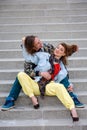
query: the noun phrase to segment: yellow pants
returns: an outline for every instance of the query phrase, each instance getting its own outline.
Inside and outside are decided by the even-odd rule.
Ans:
[[[73,108],[75,108],[74,103],[72,99],[65,88],[62,84],[56,83],[53,81],[50,82],[50,83],[46,85],[46,90],[45,95],[50,96],[57,96],[59,100],[63,103],[66,108],[70,110]],[[40,95],[39,87],[37,83],[38,82],[36,82],[30,78],[27,74],[23,72],[19,72],[17,76],[20,83],[22,87],[24,93],[30,97],[34,96],[35,95]]]

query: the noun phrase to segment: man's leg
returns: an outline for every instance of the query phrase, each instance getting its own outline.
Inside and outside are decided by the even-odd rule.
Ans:
[[[83,108],[84,106],[84,104],[80,102],[76,94],[72,91],[73,92],[69,91],[68,92],[69,94],[72,98],[76,107],[79,108]],[[68,77],[66,76],[60,83],[64,85],[66,89],[68,89],[70,85],[70,83]]]
[[[17,99],[19,95],[21,90],[21,86],[17,77],[16,76],[16,80],[15,80],[10,92],[8,97],[12,97],[14,100],[18,100]]]
[[[2,107],[1,110],[8,110],[14,107],[14,101],[17,100],[18,97],[21,90],[21,86],[19,82],[17,76],[16,78],[13,85],[7,98],[6,99],[5,103]]]

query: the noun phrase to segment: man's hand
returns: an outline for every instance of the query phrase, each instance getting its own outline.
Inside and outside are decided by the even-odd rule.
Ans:
[[[69,92],[73,92],[73,86],[69,86],[71,87],[67,87],[69,88],[67,89]]]
[[[22,38],[22,42],[24,45],[25,41],[25,37]]]

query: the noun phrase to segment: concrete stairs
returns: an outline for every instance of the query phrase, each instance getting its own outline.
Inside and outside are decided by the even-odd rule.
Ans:
[[[80,100],[85,104],[87,104],[87,86],[86,88],[87,82],[87,41],[87,0],[14,0],[16,1],[10,0],[0,0],[0,106],[4,104],[5,98],[8,94],[14,81],[16,76],[19,71],[23,71],[23,64],[24,60],[22,54],[20,46],[22,37],[30,34],[37,35],[43,42],[47,42],[52,44],[55,46],[62,41],[70,43],[70,44],[75,43],[79,46],[79,52],[78,52],[69,58],[69,62],[68,68],[70,76],[70,79],[74,85],[74,90],[78,95]],[[30,99],[21,92],[21,93],[15,105],[15,108],[11,110],[3,112],[4,111],[0,111],[0,130],[25,130],[23,129],[30,130],[68,130],[66,129],[73,130],[87,130],[87,105],[82,109],[76,109],[80,117],[80,121],[77,123],[73,123],[69,112],[60,102],[56,97],[47,97],[43,100],[39,99],[40,105],[40,109],[34,110]]]

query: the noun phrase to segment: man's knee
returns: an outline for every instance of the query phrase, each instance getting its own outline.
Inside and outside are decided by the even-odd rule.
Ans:
[[[17,74],[17,78],[19,79],[24,76],[22,75],[26,75],[25,74],[24,72],[20,72]]]

